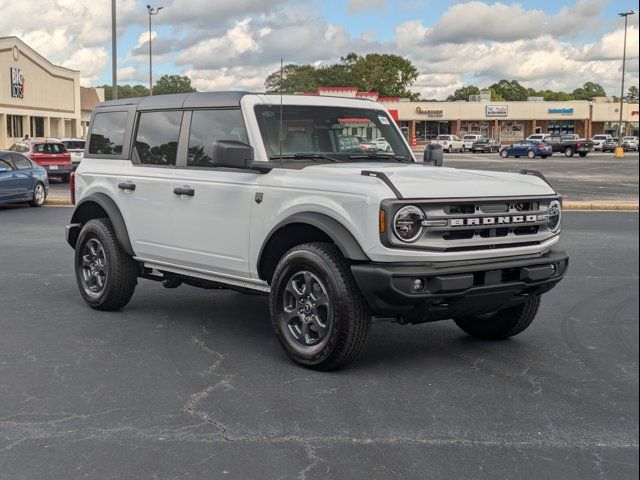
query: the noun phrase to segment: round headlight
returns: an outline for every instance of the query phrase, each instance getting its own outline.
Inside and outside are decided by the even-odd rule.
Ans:
[[[425,218],[423,211],[418,207],[409,205],[402,208],[395,214],[393,225],[395,235],[404,242],[414,242],[420,237],[423,232],[424,228],[422,224]]]
[[[561,205],[559,201],[555,200],[550,203],[547,214],[548,214],[547,221],[548,228],[554,233],[558,231],[560,227],[561,221]]]

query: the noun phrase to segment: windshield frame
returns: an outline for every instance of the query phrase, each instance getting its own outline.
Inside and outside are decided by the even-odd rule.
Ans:
[[[394,136],[396,141],[395,149],[401,152],[386,152],[397,155],[398,159],[382,157],[380,159],[368,158],[368,163],[396,163],[400,161],[417,162],[416,158],[404,135],[389,112],[382,106],[374,102],[352,99],[340,99],[332,97],[315,97],[299,95],[286,95],[281,98],[285,123],[287,119],[287,110],[298,109],[336,109],[344,111],[344,115],[338,112],[337,118],[361,118],[362,112],[367,112],[366,117],[374,123],[375,130],[372,136],[376,138]],[[280,96],[273,95],[259,97],[260,101],[250,100],[251,96],[244,97],[242,108],[247,113],[246,118],[251,117],[252,131],[249,136],[256,152],[255,158],[256,162],[263,160],[270,162],[276,161],[274,157],[279,157],[279,150],[273,146],[273,123],[269,131],[264,130],[264,122],[260,116],[266,110],[270,110],[275,113],[274,121],[279,122]],[[331,146],[324,151],[313,149],[308,152],[294,152],[302,154],[306,153],[314,157],[312,163],[335,163],[331,160],[322,160],[320,156],[338,157],[341,163],[363,162],[360,158],[356,160],[348,157],[361,152],[350,151],[331,151],[337,148],[336,142],[338,135],[333,133],[330,127],[328,135],[333,139]],[[315,125],[321,123],[322,119],[331,118],[331,114],[308,117],[316,119],[311,127],[315,139],[315,132],[320,131]],[[303,157],[292,158],[291,152],[283,151],[284,160],[297,162],[304,161]],[[388,123],[380,124],[380,117],[385,118]],[[352,136],[359,136],[345,132],[345,137]],[[267,102],[267,98],[275,101]],[[373,143],[375,138],[368,140]]]

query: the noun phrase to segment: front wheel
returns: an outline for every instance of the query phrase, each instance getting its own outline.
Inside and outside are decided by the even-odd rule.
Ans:
[[[46,199],[46,192],[43,184],[38,182],[34,188],[32,201],[31,199],[30,204],[33,207],[41,207],[44,203]]]
[[[531,323],[537,314],[540,304],[540,295],[532,295],[523,304],[501,310],[492,315],[469,316],[453,320],[465,332],[474,337],[485,339],[497,340],[504,339],[517,335],[525,330]]]
[[[500,156],[503,158],[507,158],[508,157],[508,153],[506,149],[500,152]]]
[[[125,306],[133,295],[137,281],[137,263],[122,248],[119,244],[113,226],[108,218],[92,219],[84,225],[79,235],[75,252],[75,271],[77,283],[81,294],[87,304],[94,309],[105,311],[117,310]]]
[[[269,301],[271,321],[280,344],[291,359],[302,366],[318,370],[333,370],[352,362],[363,350],[369,329],[371,317],[367,306],[350,271],[348,263],[334,244],[325,243],[311,243],[298,246],[289,251],[280,261],[273,276]]]

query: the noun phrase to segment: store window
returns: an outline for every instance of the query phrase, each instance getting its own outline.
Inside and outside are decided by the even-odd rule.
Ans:
[[[560,134],[575,134],[575,125],[573,121],[548,121],[548,133],[557,135]]]
[[[6,115],[7,125],[7,137],[11,138],[24,137],[22,122],[22,116],[14,115]]]
[[[462,121],[460,131],[461,135],[473,134],[477,135],[481,135],[486,138],[490,137],[491,129],[491,122],[487,121]]]
[[[524,123],[520,121],[500,121],[500,142],[514,142],[519,141],[524,139]]]
[[[37,117],[33,116],[30,120],[30,128],[32,137],[45,137],[44,130],[44,117]]]

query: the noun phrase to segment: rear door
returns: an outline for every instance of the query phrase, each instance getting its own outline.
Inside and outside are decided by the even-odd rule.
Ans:
[[[0,159],[0,201],[10,200],[13,196],[15,191],[15,184],[14,169],[12,163],[3,156]]]
[[[251,207],[259,174],[253,171],[218,167],[213,156],[213,143],[219,140],[233,140],[248,143],[246,130],[241,109],[203,109],[186,112],[180,144],[178,166],[172,179],[172,206],[175,244],[179,247],[176,251],[180,265],[207,270],[232,280],[249,278],[249,248]],[[187,190],[188,195],[174,193]]]
[[[131,162],[124,162],[116,189],[118,202],[123,205],[121,209],[136,256],[146,259],[174,263],[180,258],[180,249],[176,241],[175,229],[172,223],[172,212],[174,197],[173,189],[176,166],[177,151],[183,112],[176,110],[138,112],[134,130]]]

